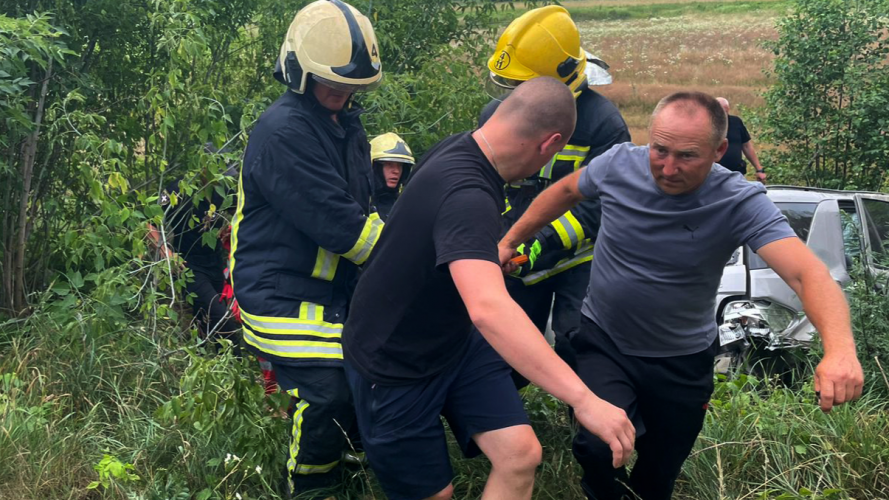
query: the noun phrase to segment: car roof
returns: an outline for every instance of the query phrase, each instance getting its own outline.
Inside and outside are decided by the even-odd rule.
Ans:
[[[769,198],[774,202],[817,203],[827,199],[848,200],[854,199],[854,194],[874,194],[878,195],[884,193],[878,193],[866,191],[848,191],[796,186],[775,185],[767,187]]]

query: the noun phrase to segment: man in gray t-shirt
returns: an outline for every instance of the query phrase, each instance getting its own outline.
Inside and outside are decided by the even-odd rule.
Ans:
[[[638,457],[631,474],[611,468],[611,452],[599,438],[581,430],[574,441],[574,454],[585,471],[581,484],[588,497],[603,500],[616,499],[632,490],[630,497],[646,500],[669,499],[682,465],[700,432],[713,386],[713,357],[716,351],[715,297],[724,266],[736,247],[748,245],[795,290],[822,337],[825,354],[815,373],[815,389],[820,392],[823,411],[860,396],[864,377],[856,355],[845,297],[822,262],[800,241],[762,188],[715,163],[726,150],[727,116],[713,96],[695,92],[680,92],[664,98],[652,114],[649,146],[618,145],[542,193],[499,244],[504,271],[512,271],[509,261],[517,245],[582,199],[598,197],[602,205],[602,217],[580,331],[572,340],[580,377],[596,395],[625,410],[636,428]]]

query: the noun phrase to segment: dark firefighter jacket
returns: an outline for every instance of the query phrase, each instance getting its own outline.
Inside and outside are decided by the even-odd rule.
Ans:
[[[310,93],[303,95],[288,91],[263,113],[249,139],[239,183],[238,207],[233,226],[231,271],[234,291],[241,309],[244,341],[256,352],[276,363],[296,365],[339,365],[342,361],[341,332],[359,266],[367,259],[384,225],[377,215],[369,212],[372,181],[369,146],[357,109],[339,112],[337,124]]]
[[[626,124],[617,108],[606,98],[591,89],[585,89],[577,98],[577,119],[574,133],[565,148],[552,159],[538,174],[527,179],[507,186],[507,210],[503,213],[504,234],[525,212],[535,197],[546,187],[589,163],[592,159],[618,144],[630,141],[630,135]],[[533,272],[522,278],[525,285],[531,285],[582,263],[592,260],[594,243],[599,227],[601,215],[601,206],[598,200],[585,200],[539,232],[536,238],[546,240],[548,252],[554,250],[555,259],[542,256],[538,260],[547,264],[534,266],[543,269]],[[492,115],[501,101],[494,100],[485,107],[480,115],[479,127]]]
[[[385,222],[395,203],[406,180],[410,173],[412,165],[407,164],[403,164],[402,173],[398,185],[394,188],[389,188],[385,180],[380,162],[374,162],[373,166],[374,178],[373,176],[374,190],[372,199],[374,207],[382,220]]]

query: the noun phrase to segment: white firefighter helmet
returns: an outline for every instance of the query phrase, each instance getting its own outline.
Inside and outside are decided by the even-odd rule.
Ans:
[[[303,8],[297,13],[288,30],[275,67],[274,77],[298,93],[304,93],[307,87],[307,79],[309,75],[315,80],[329,87],[353,93],[369,90],[377,86],[382,78],[382,70],[378,43],[370,20],[353,7],[339,0],[318,0]]]

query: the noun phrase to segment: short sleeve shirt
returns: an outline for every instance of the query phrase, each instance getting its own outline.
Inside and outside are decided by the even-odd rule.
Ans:
[[[740,117],[732,115],[728,115],[728,129],[727,134],[728,148],[723,156],[718,162],[721,165],[730,170],[746,174],[746,166],[742,157],[742,146],[751,140],[749,133]]]
[[[745,244],[755,251],[773,241],[796,236],[781,212],[769,199],[762,184],[748,182],[740,175],[714,163],[704,184],[691,194],[669,195],[657,188],[649,167],[649,148],[625,142],[593,160],[580,175],[579,188],[584,196],[601,198],[602,219],[592,265],[590,285],[581,311],[612,337],[621,352],[629,355],[658,357],[686,355],[707,349],[716,337],[715,298],[724,267],[735,249]]]
[[[470,134],[465,132],[444,140],[427,153],[415,171],[396,204],[357,285],[343,334],[344,354],[347,362],[373,383],[396,385],[434,376],[454,364],[466,348],[472,325],[467,311],[449,273],[449,263],[459,260],[481,260],[499,264],[497,244],[500,236],[500,215],[504,210],[503,180],[486,158]]]

